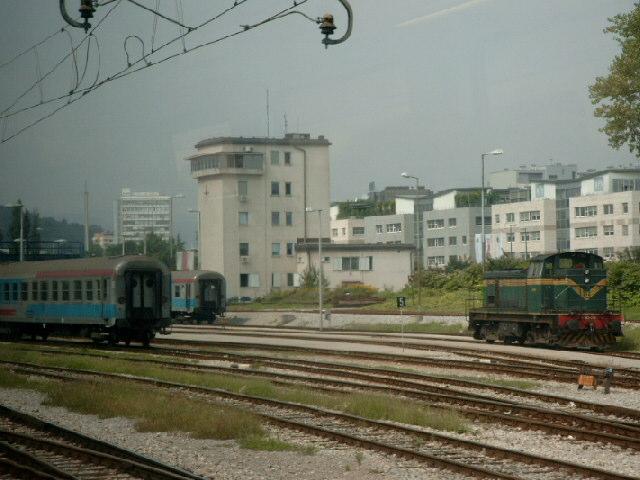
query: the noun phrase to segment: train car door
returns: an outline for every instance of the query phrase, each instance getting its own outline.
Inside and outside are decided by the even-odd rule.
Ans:
[[[220,290],[216,284],[216,280],[208,280],[204,281],[200,281],[199,287],[200,293],[200,308],[202,313],[208,317],[215,317],[216,312],[218,311],[219,293]]]
[[[160,297],[158,276],[157,272],[149,271],[129,271],[125,273],[125,283],[127,302],[127,318],[140,319],[151,319],[158,318],[160,306]]]

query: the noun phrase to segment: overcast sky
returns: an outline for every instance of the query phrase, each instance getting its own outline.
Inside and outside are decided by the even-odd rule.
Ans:
[[[282,136],[286,113],[289,130],[325,135],[331,142],[331,190],[334,201],[366,194],[369,180],[379,187],[405,184],[399,173],[408,171],[432,189],[479,185],[481,152],[500,147],[506,155],[488,160],[487,170],[552,161],[576,163],[583,169],[633,163],[636,159],[626,151],[611,150],[594,117],[587,89],[597,75],[604,75],[618,45],[602,31],[609,17],[632,8],[633,0],[351,0],[355,16],[353,36],[344,44],[324,50],[316,25],[298,16],[289,17],[105,85],[45,121],[0,145],[0,204],[12,203],[18,197],[41,213],[78,221],[82,219],[82,190],[85,179],[91,193],[91,221],[112,229],[112,203],[122,188],[187,195],[175,203],[177,231],[191,240],[196,220],[186,211],[196,205],[195,186],[184,160],[199,139],[219,135],[266,136],[267,130],[265,91],[270,89],[270,135]],[[93,42],[83,85],[94,82],[99,62],[101,79],[127,66],[123,43],[126,35],[140,35],[148,52],[154,28],[153,15],[123,0],[96,31],[100,47],[100,62]],[[0,24],[0,65],[64,25],[54,0],[4,0]],[[196,34],[185,43],[188,48],[259,20],[291,5],[291,0],[250,0]],[[4,110],[36,80],[37,63],[33,52],[0,69],[0,110]],[[21,108],[69,91],[75,75],[69,60],[41,84],[17,104]],[[183,0],[185,24],[195,24],[231,5],[233,1]],[[58,34],[38,49],[40,72],[47,72],[70,50],[67,34]],[[341,34],[345,17],[337,0],[309,0],[300,9],[312,17],[333,11]],[[50,110],[48,106],[14,116],[0,128],[3,139]],[[155,37],[155,46],[177,34],[176,26],[159,19]],[[176,17],[176,0],[160,0],[161,12]],[[137,61],[140,45],[129,39],[128,52]],[[93,23],[97,23],[116,2],[99,8]],[[72,31],[75,44],[83,37],[81,29]],[[67,0],[70,11],[78,8],[79,0]],[[82,47],[78,60],[81,71],[86,53]],[[139,0],[153,8],[156,1]]]

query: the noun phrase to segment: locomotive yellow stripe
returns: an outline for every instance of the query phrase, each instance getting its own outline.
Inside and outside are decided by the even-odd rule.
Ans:
[[[608,282],[606,278],[601,280],[587,289],[573,280],[568,278],[563,279],[489,279],[485,280],[485,286],[492,286],[499,282],[499,286],[512,287],[539,286],[566,286],[573,289],[575,293],[584,299],[587,300],[592,298],[600,292],[603,288],[607,286]]]

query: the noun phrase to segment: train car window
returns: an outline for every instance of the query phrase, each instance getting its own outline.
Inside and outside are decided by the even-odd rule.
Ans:
[[[9,283],[5,283],[4,286],[3,291],[4,289],[4,301],[8,303],[10,300],[10,287]]]
[[[92,280],[89,280],[85,281],[85,294],[86,300],[91,301],[93,300],[93,282]]]
[[[104,279],[102,280],[103,300],[108,300],[109,298],[108,279]]]
[[[179,285],[175,285],[174,288],[174,297],[176,297],[176,298],[180,297],[180,287]]]
[[[40,301],[44,301],[48,300],[48,282],[44,281],[40,281]]]
[[[21,300],[23,301],[27,301],[28,299],[28,283],[24,282],[22,282],[21,285]]]
[[[62,281],[62,301],[69,301],[70,299],[70,282],[68,281]]]
[[[95,280],[95,284],[96,300],[101,300],[102,298],[101,286],[101,282],[98,278],[98,280]]]
[[[51,298],[54,302],[59,300],[59,282],[54,280],[53,282],[52,280],[51,293]]]
[[[37,301],[38,299],[38,282],[32,282],[31,285],[32,294],[31,297],[32,301]]]
[[[186,298],[191,298],[191,284],[187,284],[186,287]]]
[[[74,280],[73,283],[73,300],[82,300],[82,282],[79,280]]]
[[[11,284],[12,290],[12,299],[13,301],[17,301],[18,299],[18,285],[17,283],[13,283]]]

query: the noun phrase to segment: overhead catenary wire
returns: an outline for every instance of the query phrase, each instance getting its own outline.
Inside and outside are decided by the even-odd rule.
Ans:
[[[144,5],[135,0],[125,0],[138,7],[148,11],[161,18],[177,25],[185,29],[190,30],[196,27],[194,27],[185,25],[180,21],[167,16],[163,14],[156,9],[151,8]]]
[[[201,43],[189,48],[185,51],[175,53],[154,62],[149,62],[147,56],[135,61],[129,66],[89,87],[78,90],[72,94],[62,96],[58,99],[70,98],[67,102],[59,106],[47,114],[24,126],[8,137],[1,139],[0,143],[4,143],[51,117],[61,110],[68,107],[88,94],[107,84],[136,73],[142,70],[155,66],[205,47],[211,46],[242,34],[276,20],[284,18],[290,14],[296,8],[308,2],[308,0],[299,0],[294,5],[285,8],[272,15],[252,24],[242,25],[241,28],[231,33],[220,36],[210,41]],[[166,42],[150,54],[156,53],[162,49],[221,17],[230,11],[249,0],[236,0],[233,5],[190,30]],[[130,69],[144,59],[147,63],[136,68]]]
[[[176,42],[184,36],[188,35],[208,25],[221,18],[236,8],[250,0],[234,0],[233,5],[224,9],[214,16],[209,18],[194,28],[164,43],[139,60],[129,65],[121,71],[114,75],[121,73],[147,57],[154,54]],[[14,101],[12,105],[0,112],[0,118],[13,116],[27,111],[32,110],[44,105],[66,99],[74,95],[78,91],[72,91],[44,101],[14,110],[9,112],[16,104],[34,88],[36,84],[35,83]],[[105,18],[119,5],[122,0],[108,0],[104,5],[116,2],[118,3],[113,7],[109,11],[92,30],[92,33]],[[47,76],[68,58],[68,54],[49,72],[45,76]],[[88,38],[87,34],[76,47],[74,51],[78,49],[81,45]],[[81,88],[80,93],[86,93]],[[304,2],[300,2],[295,5],[299,5]]]
[[[27,54],[39,46],[45,43],[59,34],[67,30],[63,27],[59,28],[59,29],[45,37],[45,38],[26,49],[20,52],[10,59],[0,64],[0,68],[4,68],[4,67],[9,65],[15,61],[19,58]]]

